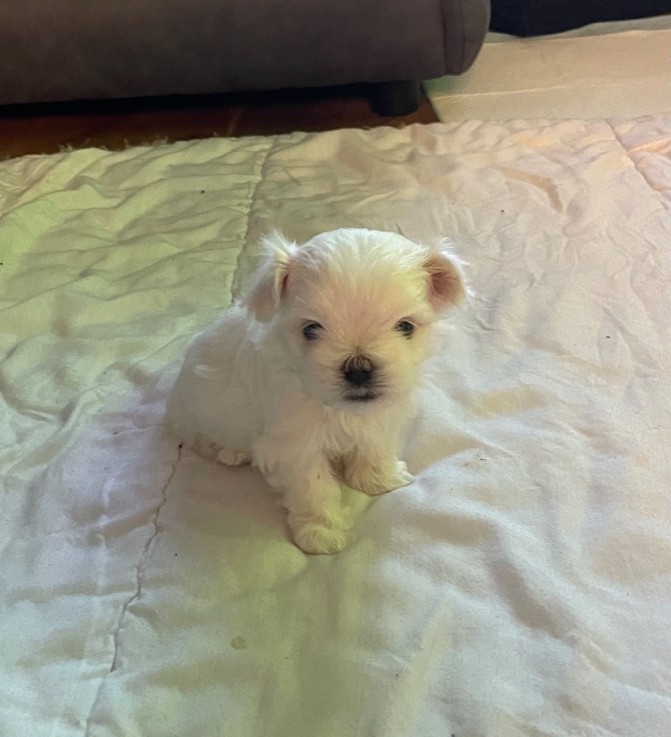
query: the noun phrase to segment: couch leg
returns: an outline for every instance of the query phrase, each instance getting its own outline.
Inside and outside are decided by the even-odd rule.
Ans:
[[[397,116],[406,115],[414,112],[418,109],[421,98],[421,87],[419,81],[398,81],[392,82],[379,83],[371,85],[369,96],[372,109],[378,116]]]

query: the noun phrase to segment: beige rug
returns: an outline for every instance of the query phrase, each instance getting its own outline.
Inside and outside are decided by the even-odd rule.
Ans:
[[[532,119],[582,119],[612,117],[633,117],[671,111],[671,34],[669,16],[640,21],[594,25],[568,33],[529,39],[520,39],[500,34],[490,34],[474,66],[464,75],[457,77],[444,77],[426,82],[425,89],[438,116],[442,121]]]

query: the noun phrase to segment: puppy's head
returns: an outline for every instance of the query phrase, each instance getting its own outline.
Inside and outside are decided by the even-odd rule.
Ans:
[[[323,403],[349,408],[369,406],[407,395],[415,383],[418,368],[425,356],[430,328],[441,311],[462,301],[466,293],[460,264],[444,245],[431,248],[419,245],[398,234],[360,229],[341,229],[319,235],[300,247],[276,233],[264,240],[268,259],[258,272],[247,301],[250,312],[261,322],[273,321],[272,328],[280,333],[289,358],[308,396]]]

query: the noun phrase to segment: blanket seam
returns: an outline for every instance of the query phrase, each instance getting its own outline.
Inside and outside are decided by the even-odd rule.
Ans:
[[[167,502],[167,491],[176,473],[178,465],[182,457],[182,447],[180,443],[177,453],[177,457],[167,480],[161,490],[161,500],[150,518],[150,523],[154,528],[145,544],[139,561],[136,566],[136,588],[134,592],[122,606],[113,635],[113,641],[114,649],[111,666],[108,672],[102,676],[100,684],[86,719],[84,736],[88,737],[90,733],[90,720],[95,711],[107,679],[118,667],[119,643],[119,636],[123,626],[124,619],[131,605],[142,596],[143,575],[152,545],[158,536],[160,531],[158,521],[161,511]]]
[[[669,204],[661,194],[651,184],[648,178],[638,165],[635,159],[632,157],[623,140],[616,130],[611,118],[604,118],[604,120],[612,132],[613,138],[621,148],[632,165],[643,181],[647,186],[649,190],[664,210],[668,210]]]
[[[248,214],[245,231],[242,240],[241,246],[237,253],[230,294],[231,304],[239,299],[241,290],[239,273],[242,255],[246,252],[250,230],[250,224],[253,210],[259,188],[264,180],[264,176],[267,164],[272,153],[276,147],[279,138],[284,136],[274,136],[271,143],[266,152],[258,171],[258,177],[252,193],[249,199],[249,205]]]

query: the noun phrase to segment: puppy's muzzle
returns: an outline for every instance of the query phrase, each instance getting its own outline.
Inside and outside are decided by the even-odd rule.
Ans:
[[[361,356],[354,356],[347,359],[342,366],[342,371],[347,384],[355,388],[364,387],[371,384],[374,378],[374,366],[370,360]]]
[[[351,401],[369,401],[379,396],[379,389],[377,386],[377,372],[375,366],[369,359],[364,356],[352,356],[345,361],[341,367],[342,374],[345,380],[346,390],[344,394],[345,398]]]

